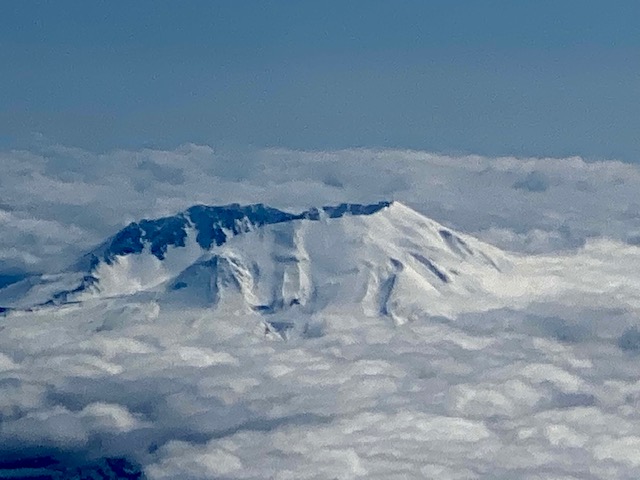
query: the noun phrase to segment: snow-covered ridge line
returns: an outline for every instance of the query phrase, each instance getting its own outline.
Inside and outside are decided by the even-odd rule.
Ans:
[[[509,255],[472,237],[457,233],[397,202],[380,202],[372,205],[349,204],[310,209],[298,214],[288,213],[261,204],[242,206],[235,204],[215,207],[195,206],[175,216],[131,223],[65,272],[28,279],[0,290],[0,306],[24,309],[143,294],[167,307],[178,305],[220,309],[230,312],[256,312],[265,315],[294,308],[312,312],[352,309],[369,316],[391,317],[398,324],[426,314],[453,315],[462,307],[483,309],[499,306],[495,289],[513,263]]]
[[[261,204],[242,205],[232,204],[221,206],[194,205],[184,212],[173,216],[131,223],[108,241],[103,256],[106,262],[115,257],[142,252],[147,245],[152,254],[160,260],[164,259],[167,249],[172,246],[177,247],[184,247],[188,229],[193,228],[197,234],[196,241],[201,248],[207,250],[216,245],[222,245],[230,237],[257,227],[296,220],[318,220],[322,217],[339,218],[345,215],[371,215],[391,205],[387,200],[374,204],[359,204],[343,203],[336,206],[326,206],[319,208],[312,208],[297,214],[286,212]]]
[[[83,292],[98,290],[100,281],[104,282],[106,278],[100,278],[100,273],[114,266],[120,266],[125,268],[111,268],[113,274],[117,270],[136,285],[125,291],[115,291],[114,295],[131,293],[147,288],[150,283],[160,283],[185,268],[204,252],[223,244],[231,237],[268,225],[299,220],[317,221],[323,218],[340,218],[346,215],[371,215],[391,205],[387,200],[372,204],[343,203],[335,206],[314,207],[299,213],[289,213],[261,204],[244,205],[232,204],[217,206],[196,205],[175,215],[156,219],[144,219],[138,222],[132,222],[101,245],[81,258],[65,272],[28,278],[0,291],[1,314],[9,307],[29,307],[70,302]],[[148,277],[155,277],[158,281],[135,281],[135,274],[145,270]],[[127,278],[115,278],[111,280],[119,283],[126,282]],[[157,269],[166,270],[167,266],[171,271],[158,274]],[[171,259],[166,258],[168,250],[172,251]],[[106,294],[104,285],[99,289]]]

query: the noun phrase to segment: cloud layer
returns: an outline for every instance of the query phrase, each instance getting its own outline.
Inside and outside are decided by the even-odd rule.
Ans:
[[[569,312],[547,315],[556,304],[537,305],[524,312],[505,310],[467,315],[455,320],[431,318],[397,327],[388,319],[346,315],[318,315],[307,320],[315,324],[317,336],[291,335],[286,341],[266,333],[257,316],[215,316],[204,310],[160,310],[154,303],[111,303],[15,315],[3,320],[0,342],[0,415],[0,458],[14,451],[61,451],[84,458],[127,457],[153,479],[366,478],[636,478],[640,471],[634,450],[640,442],[637,432],[640,389],[635,375],[637,355],[594,327],[600,321],[616,324],[621,331],[629,319],[615,310],[591,312],[592,320],[576,320]],[[105,318],[120,327],[106,330],[99,327]]]
[[[255,151],[218,153],[206,146],[187,145],[172,151],[115,151],[103,155],[58,146],[35,152],[3,152],[0,156],[4,171],[0,179],[0,273],[60,269],[130,220],[174,213],[195,203],[265,202],[291,211],[318,204],[399,199],[436,220],[514,251],[546,253],[535,260],[547,274],[537,276],[529,297],[510,308],[460,315],[456,318],[428,317],[398,326],[390,318],[351,311],[334,314],[321,311],[302,319],[307,327],[282,337],[266,327],[261,316],[160,305],[150,298],[114,299],[13,314],[0,321],[0,460],[26,455],[62,455],[80,465],[108,458],[127,458],[151,479],[323,479],[327,478],[558,479],[635,479],[640,475],[637,361],[640,348],[638,285],[640,215],[635,200],[640,182],[639,168],[616,162],[587,163],[580,159],[535,159],[454,157],[407,151],[356,150],[332,152]],[[280,312],[269,318],[273,323],[293,321]],[[578,247],[580,253],[561,257],[559,251]]]
[[[100,154],[56,145],[35,151],[0,151],[3,174],[0,180],[0,223],[4,233],[0,242],[0,272],[13,270],[48,271],[60,269],[127,223],[141,218],[172,214],[196,203],[212,204],[264,202],[280,208],[296,210],[319,204],[331,204],[343,201],[371,202],[383,199],[399,199],[428,216],[503,247],[519,251],[540,252],[576,247],[591,236],[606,236],[637,244],[640,233],[640,205],[636,199],[640,183],[640,168],[617,162],[586,162],[579,158],[545,159],[489,158],[473,156],[454,157],[420,152],[366,149],[325,152],[304,152],[280,150],[217,152],[209,146],[185,145],[173,150],[114,151]]]

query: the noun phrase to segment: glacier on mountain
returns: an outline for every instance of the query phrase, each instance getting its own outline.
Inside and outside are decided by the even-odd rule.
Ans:
[[[69,271],[27,279],[0,291],[1,304],[8,307],[25,308],[145,293],[156,298],[214,307],[225,298],[239,297],[234,301],[256,311],[269,312],[296,305],[309,311],[333,305],[359,305],[371,314],[384,313],[403,320],[409,312],[398,312],[405,306],[418,312],[426,309],[432,313],[448,314],[446,297],[483,292],[487,279],[496,276],[511,265],[508,255],[478,241],[453,232],[397,202],[381,202],[373,205],[344,204],[307,210],[299,214],[292,214],[259,204],[242,206],[236,204],[218,207],[195,206],[175,216],[132,223],[80,260]]]
[[[263,205],[194,206],[174,216],[131,223],[63,272],[34,276],[0,289],[0,305],[6,312],[15,309],[29,309],[122,297],[154,301],[168,309],[176,306],[221,309],[225,311],[271,313],[292,308],[307,314],[321,311],[338,311],[387,316],[400,323],[426,316],[440,315],[453,318],[464,312],[486,311],[498,308],[522,308],[529,304],[579,291],[622,289],[616,267],[610,276],[606,267],[600,271],[602,281],[595,284],[585,272],[590,269],[589,253],[608,246],[602,242],[591,242],[581,251],[565,257],[508,253],[467,235],[456,232],[420,214],[399,202],[380,202],[368,205],[351,204],[309,209],[296,215]],[[640,296],[632,290],[627,297],[631,303],[640,304]],[[607,303],[601,292],[590,297],[589,301]]]
[[[146,260],[136,262],[140,273],[148,266],[147,277],[152,277],[157,273],[161,279],[164,274],[156,272],[164,260],[169,249],[191,247],[179,252],[188,259],[195,259],[201,253],[223,243],[235,235],[266,225],[297,220],[318,220],[322,218],[339,218],[345,215],[370,215],[388,206],[390,202],[380,202],[372,205],[345,204],[310,209],[299,214],[292,214],[260,204],[242,206],[238,204],[215,206],[196,205],[181,213],[168,217],[131,223],[94,250],[83,257],[67,270],[58,274],[31,277],[0,292],[0,299],[7,301],[22,297],[21,307],[63,303],[73,300],[76,295],[89,289],[99,281],[93,273],[104,265],[111,266],[115,263],[124,264],[123,259],[130,255],[139,255]],[[115,295],[144,289],[154,282],[153,278],[148,278],[139,285],[130,288],[111,286],[101,288]],[[137,280],[136,271],[123,271],[124,277],[119,279],[121,284]],[[177,264],[170,266],[174,269],[187,266],[186,260],[176,260]],[[112,271],[121,270],[116,267]]]

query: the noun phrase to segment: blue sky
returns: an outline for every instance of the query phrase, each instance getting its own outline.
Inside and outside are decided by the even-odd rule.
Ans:
[[[467,152],[488,155],[583,156],[590,158],[640,159],[640,33],[637,27],[640,6],[637,2],[549,1],[368,1],[184,1],[61,1],[55,2],[11,1],[2,3],[0,19],[0,146],[27,148],[39,142],[61,143],[97,151],[148,146],[168,148],[190,141],[218,146],[279,146],[303,149],[328,149],[359,146],[402,147],[449,153]]]

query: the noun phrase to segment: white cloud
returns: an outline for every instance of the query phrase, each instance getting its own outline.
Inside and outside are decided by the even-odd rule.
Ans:
[[[0,265],[37,270],[59,269],[130,221],[174,213],[195,203],[213,204],[263,202],[295,211],[312,205],[346,202],[370,202],[382,199],[399,199],[430,217],[499,244],[504,247],[524,251],[547,251],[578,246],[589,236],[607,236],[633,242],[640,228],[640,214],[636,193],[640,187],[640,168],[618,162],[586,162],[579,158],[553,159],[486,158],[475,156],[456,157],[412,151],[363,149],[323,152],[302,152],[276,149],[256,151],[217,152],[210,147],[187,144],[173,150],[114,151],[100,154],[57,145],[33,152],[13,151],[0,152],[3,174],[0,180],[0,204],[4,234],[0,240],[0,252],[5,251]],[[544,189],[514,188],[514,184],[530,179],[544,179]],[[19,244],[21,252],[8,253]]]
[[[4,319],[0,347],[8,367],[0,371],[1,445],[59,449],[84,455],[124,455],[141,464],[150,478],[318,478],[419,478],[439,472],[447,478],[536,478],[541,470],[557,477],[627,478],[637,473],[638,466],[628,455],[637,441],[634,433],[640,419],[635,408],[640,388],[632,374],[638,357],[626,354],[607,338],[595,334],[573,342],[561,342],[543,329],[534,334],[520,313],[505,311],[476,315],[474,321],[446,322],[425,319],[397,327],[384,318],[326,318],[322,336],[311,338],[293,336],[287,341],[266,341],[256,316],[214,315],[201,310],[161,310],[150,323],[144,315],[130,316],[131,309],[112,301],[91,307],[17,314]],[[109,315],[122,315],[118,328],[96,333],[94,317],[103,315],[106,307]],[[491,315],[499,315],[506,323],[491,326]],[[488,330],[478,329],[477,322],[487,322]],[[144,302],[137,308],[153,308]]]
[[[550,253],[537,259],[533,284],[513,285],[505,296],[529,295],[528,300],[500,310],[466,313],[455,318],[427,317],[397,327],[389,318],[337,315],[321,311],[308,318],[315,334],[265,338],[264,324],[256,315],[160,307],[151,296],[127,301],[121,299],[8,315],[0,324],[0,458],[18,448],[33,452],[61,451],[72,457],[125,456],[139,464],[150,478],[205,479],[404,478],[638,478],[640,468],[633,454],[638,447],[640,384],[636,378],[640,256],[637,247],[610,240],[585,240],[594,235],[626,241],[640,230],[637,196],[640,174],[637,167],[615,162],[587,163],[580,159],[534,159],[453,157],[408,151],[355,150],[334,152],[253,151],[240,154],[218,153],[206,146],[187,145],[171,151],[118,151],[100,154],[59,147],[40,152],[3,152],[0,156],[4,169],[0,182],[0,262],[10,268],[47,269],[62,266],[129,220],[172,213],[195,203],[263,202],[289,209],[346,201],[367,202],[387,198],[402,200],[435,219],[515,250]],[[543,175],[545,188],[513,188],[534,172]],[[585,244],[579,255],[567,254],[561,262],[556,251]]]

